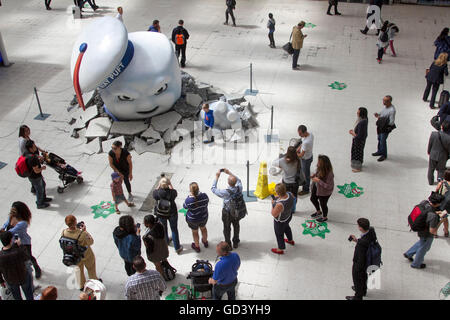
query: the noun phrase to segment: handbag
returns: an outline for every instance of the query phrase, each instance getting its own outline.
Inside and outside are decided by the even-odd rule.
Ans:
[[[289,40],[289,42],[284,45],[283,45],[282,49],[288,53],[288,54],[292,54],[294,53],[294,49],[293,49],[291,41],[292,36],[292,32]]]

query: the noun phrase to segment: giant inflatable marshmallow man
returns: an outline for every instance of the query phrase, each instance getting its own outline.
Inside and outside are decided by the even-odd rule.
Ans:
[[[82,92],[98,89],[101,96],[109,113],[119,120],[127,120],[148,118],[169,111],[181,94],[181,75],[177,60],[171,44],[164,34],[153,32],[138,32],[128,33],[123,23],[118,19],[111,17],[103,17],[94,20],[80,35],[75,43],[72,55],[71,64],[72,77],[79,104],[84,110],[84,103],[82,99]]]

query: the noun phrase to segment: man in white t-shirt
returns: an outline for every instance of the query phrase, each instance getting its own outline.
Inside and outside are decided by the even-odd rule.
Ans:
[[[116,16],[116,18],[122,22],[123,24],[123,16],[122,18],[123,13],[123,9],[122,7],[118,7],[117,9],[118,13]]]
[[[302,189],[298,194],[303,195],[309,194],[310,190],[310,179],[311,175],[310,173],[310,169],[313,159],[313,146],[314,138],[312,134],[308,132],[306,126],[300,125],[298,128],[298,135],[302,138],[302,142],[300,146],[299,146],[297,150],[297,154],[301,161],[302,169],[305,176],[305,182]]]

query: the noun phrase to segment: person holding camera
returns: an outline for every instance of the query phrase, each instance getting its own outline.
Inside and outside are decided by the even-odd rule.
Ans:
[[[114,229],[113,234],[114,241],[119,251],[119,254],[124,261],[126,271],[128,276],[132,275],[137,271],[133,267],[133,260],[136,256],[140,256],[141,252],[140,224],[135,224],[133,217],[129,215],[126,215],[119,218],[119,226]]]
[[[9,231],[2,231],[0,234],[0,239],[3,245],[3,247],[0,253],[0,285],[4,288],[8,286],[15,300],[22,300],[21,287],[27,300],[33,300],[33,279],[31,269],[27,265],[29,258],[25,249],[21,244],[20,238]]]
[[[380,156],[377,161],[381,162],[387,159],[387,139],[389,134],[392,130],[396,128],[395,124],[395,120],[396,110],[392,102],[392,96],[386,95],[383,99],[383,105],[386,107],[379,113],[375,113],[374,115],[377,120],[376,123],[377,128],[378,144],[378,148],[377,152],[373,153],[372,156]]]
[[[294,245],[292,231],[289,224],[292,218],[292,208],[294,205],[294,195],[286,190],[286,187],[284,183],[278,183],[275,187],[275,191],[278,197],[274,197],[272,194],[272,208],[271,213],[274,219],[274,230],[278,245],[278,248],[272,248],[271,251],[276,254],[284,254],[285,247],[285,243],[292,245]],[[286,234],[287,239],[283,238]]]
[[[430,249],[437,231],[440,219],[441,218],[447,218],[447,211],[442,212],[438,210],[445,197],[436,192],[432,192],[428,199],[421,202],[417,207],[421,212],[419,216],[414,220],[423,222],[416,224],[421,228],[417,232],[419,239],[410,249],[402,255],[411,262],[411,267],[417,269],[422,269],[427,266],[423,262],[426,254]]]
[[[168,245],[165,239],[165,233],[164,228],[161,223],[159,223],[153,215],[146,215],[144,218],[144,224],[147,230],[142,238],[146,249],[147,259],[152,262],[155,266],[156,270],[163,276],[164,272],[161,262],[166,261],[169,255]]]
[[[367,254],[369,246],[373,242],[377,241],[377,237],[374,228],[370,227],[370,223],[368,219],[364,218],[359,218],[357,221],[358,228],[361,233],[361,237],[359,239],[354,235],[350,235],[348,240],[356,243],[353,259],[352,274],[353,281],[354,285],[352,288],[355,292],[355,296],[347,296],[346,299],[349,300],[362,300],[367,293],[367,280],[368,278],[367,269],[369,266],[367,264]]]
[[[61,236],[66,238],[73,239],[78,239],[78,244],[83,247],[87,247],[83,257],[77,265],[80,273],[77,277],[79,281],[79,287],[82,292],[86,281],[84,271],[85,266],[88,272],[89,279],[102,280],[97,278],[96,269],[96,261],[95,256],[91,247],[93,245],[94,241],[92,237],[86,230],[86,226],[83,222],[77,223],[76,217],[72,215],[68,215],[65,219],[65,223],[69,227],[63,231]]]
[[[41,269],[38,264],[36,258],[32,255],[31,244],[31,238],[27,232],[28,227],[31,221],[31,213],[27,205],[20,201],[15,201],[12,205],[8,219],[3,226],[1,230],[4,231],[9,231],[13,233],[18,235],[21,240],[21,244],[26,250],[31,263],[35,271],[35,276],[38,280],[41,276]]]
[[[218,171],[212,186],[211,191],[217,196],[223,199],[222,219],[224,228],[223,231],[226,243],[231,247],[231,225],[233,225],[233,248],[237,249],[240,241],[239,236],[240,229],[239,218],[237,217],[233,217],[231,214],[230,202],[232,197],[237,194],[242,194],[243,187],[240,179],[234,175],[227,169],[223,168]],[[217,189],[217,183],[219,179],[222,172],[228,175],[228,185],[226,189]]]
[[[177,191],[173,187],[170,180],[162,174],[161,179],[158,186],[153,193],[153,197],[156,201],[156,203],[154,211],[159,220],[164,227],[165,233],[165,238],[168,245],[172,239],[176,253],[179,254],[183,251],[183,246],[180,245],[178,229],[177,225],[178,221],[178,213],[177,206],[175,202],[177,195]],[[168,233],[168,229],[167,222],[169,222],[172,233],[172,237],[170,240]]]

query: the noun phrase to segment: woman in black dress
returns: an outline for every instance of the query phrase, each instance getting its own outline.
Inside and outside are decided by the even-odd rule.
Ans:
[[[351,153],[351,166],[353,172],[361,172],[362,166],[364,155],[364,151],[365,143],[367,138],[368,120],[367,116],[368,112],[366,108],[362,107],[357,110],[357,116],[358,118],[354,130],[350,130],[349,132],[353,137]]]

